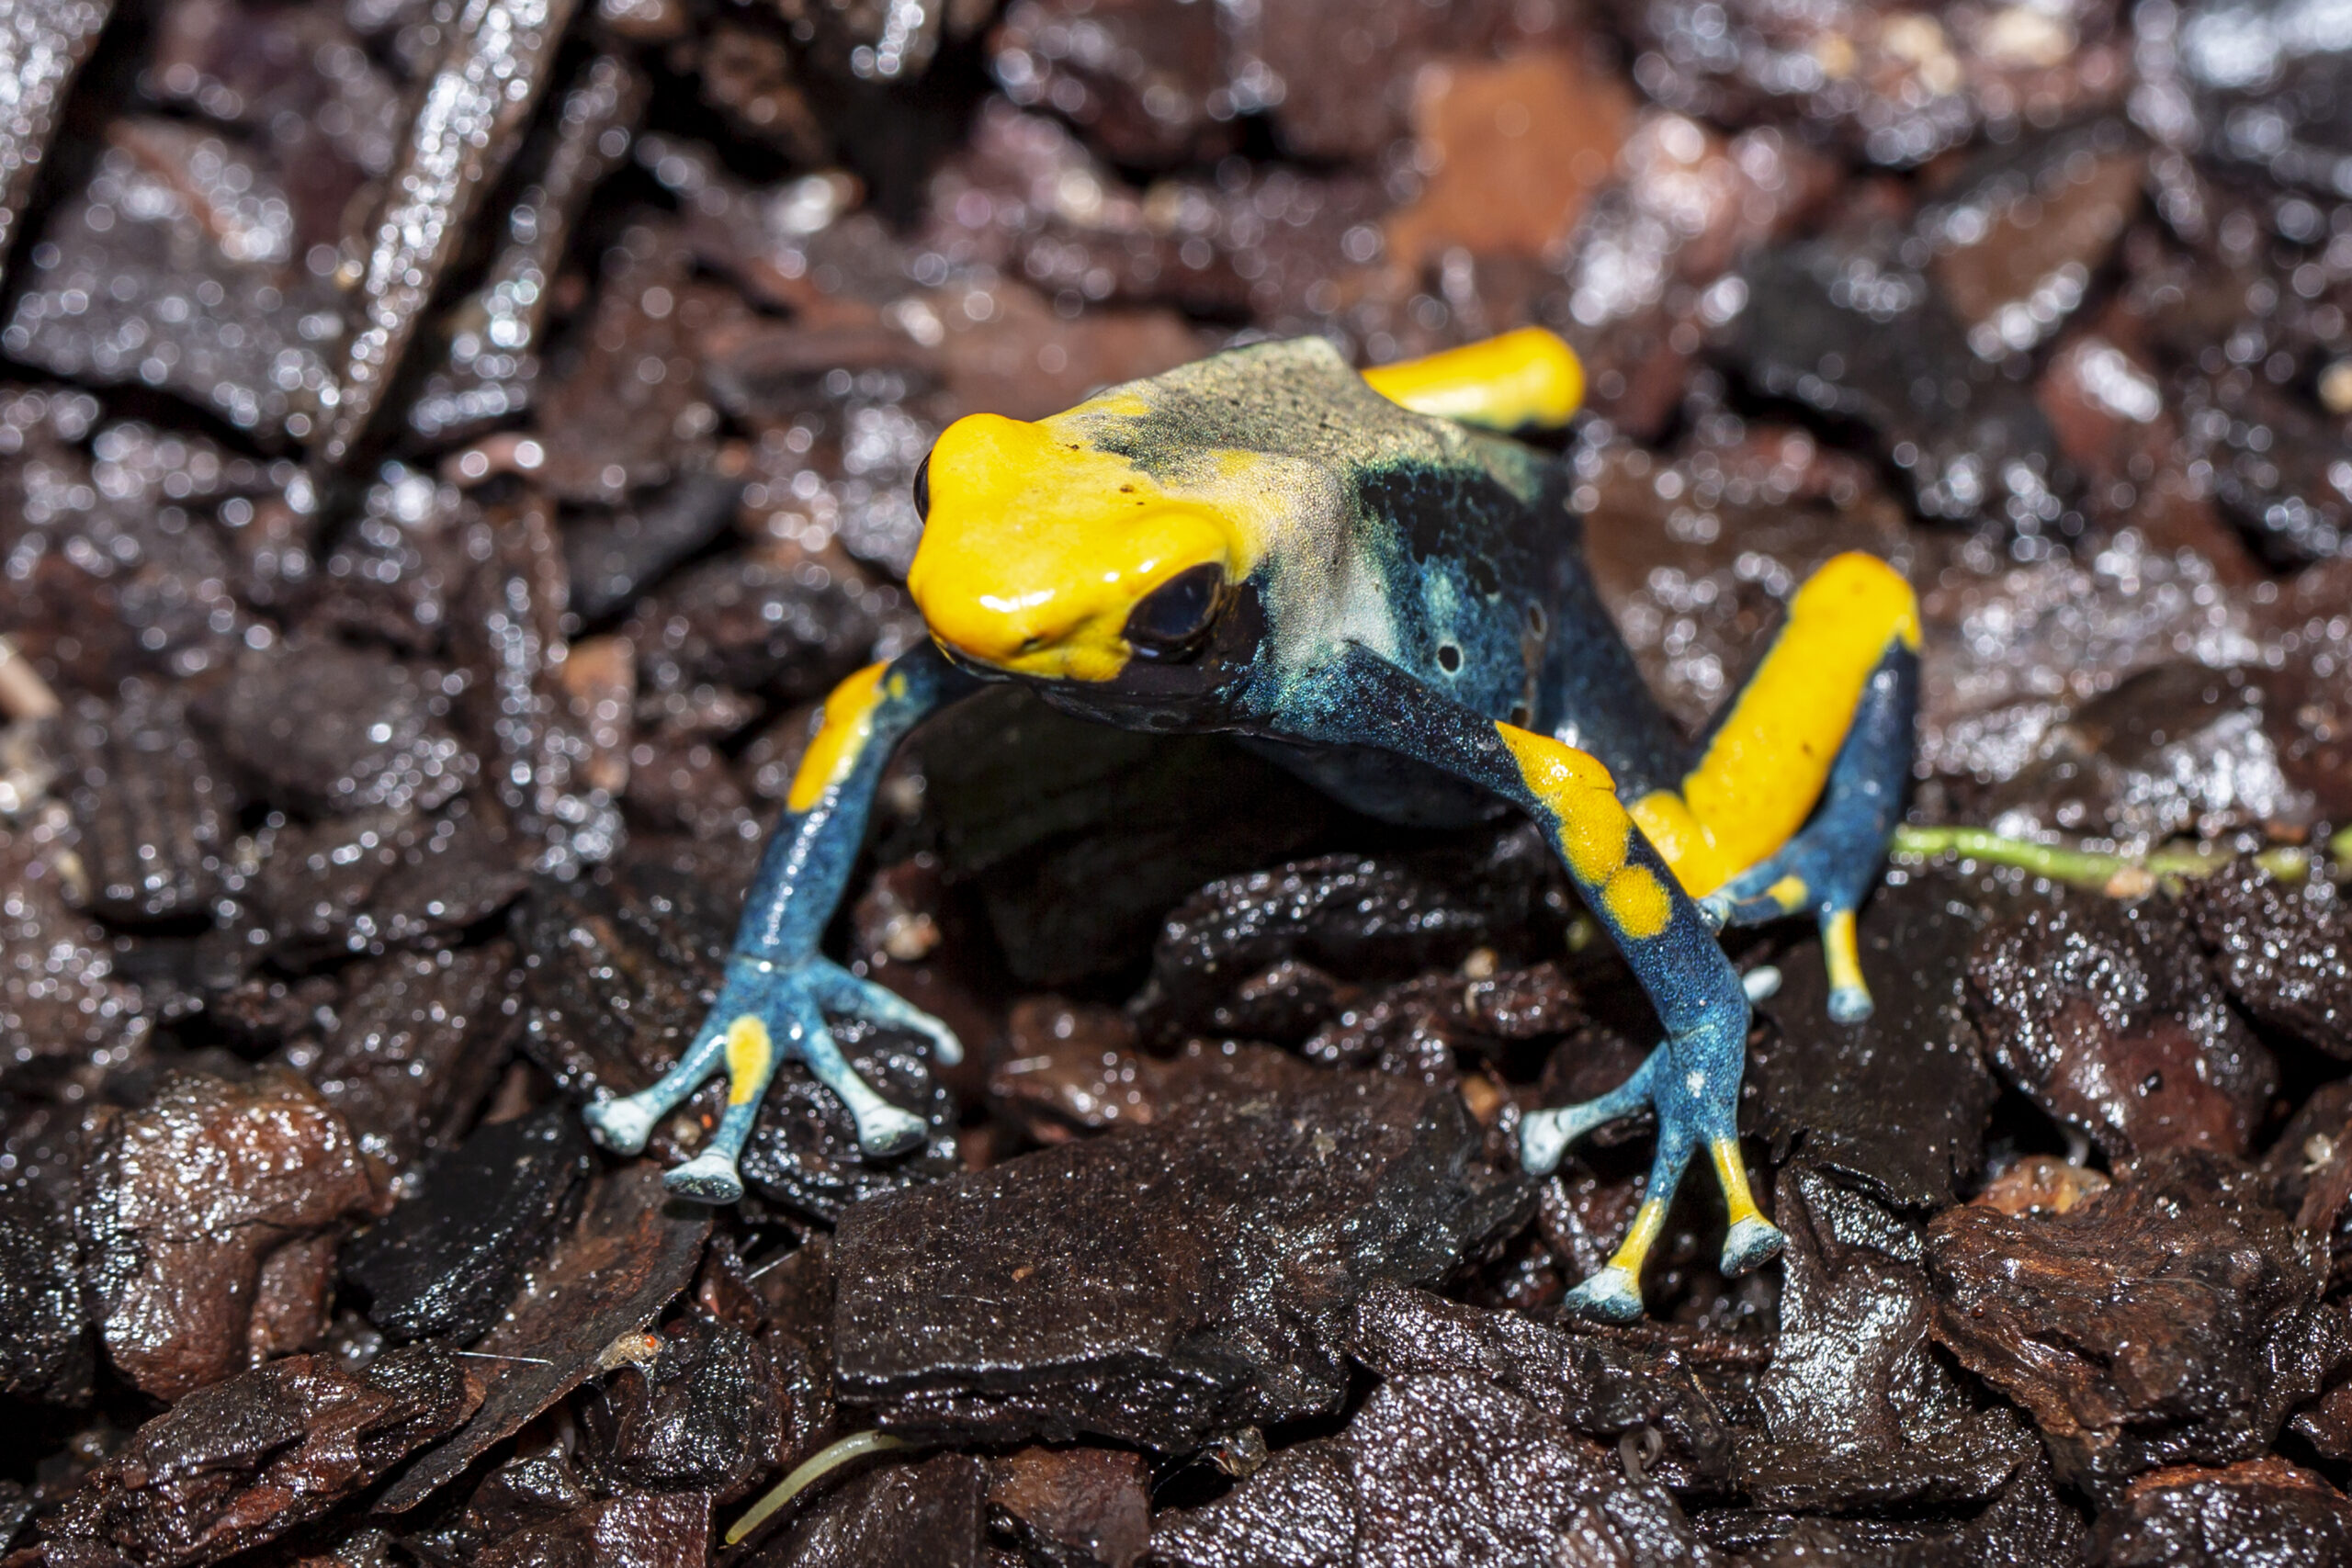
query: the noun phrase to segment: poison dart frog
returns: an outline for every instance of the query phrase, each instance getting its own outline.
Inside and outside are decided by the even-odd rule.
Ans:
[[[1533,818],[1655,1004],[1666,1038],[1623,1085],[1594,1100],[1527,1114],[1521,1127],[1523,1167],[1548,1173],[1577,1138],[1649,1106],[1659,1132],[1645,1196],[1619,1249],[1568,1298],[1571,1310],[1613,1321],[1640,1315],[1639,1273],[1690,1159],[1703,1147],[1729,1206],[1724,1272],[1752,1269],[1778,1254],[1783,1235],[1757,1210],[1736,1137],[1750,998],[1716,940],[1721,928],[1808,911],[1819,920],[1838,1019],[1868,1014],[1853,924],[1898,818],[1911,758],[1919,640],[1916,599],[1897,571],[1864,554],[1834,558],[1801,586],[1761,666],[1695,741],[1657,708],[1595,591],[1562,462],[1506,433],[1566,423],[1582,396],[1582,368],[1559,338],[1533,329],[1361,374],[1322,339],[1252,344],[1109,391],[1035,423],[978,413],[944,431],[913,483],[925,528],[907,581],[932,640],[846,678],[830,695],[759,871],[710,1021],[675,1067],[648,1090],[590,1107],[587,1124],[608,1148],[638,1152],[659,1118],[724,1066],[729,1104],[708,1145],[665,1179],[679,1195],[721,1204],[741,1196],[737,1160],[779,1059],[796,1057],[847,1105],[865,1151],[884,1156],[922,1141],[925,1123],[885,1100],[844,1062],[824,1018],[846,1014],[918,1032],[951,1064],[961,1048],[944,1025],[822,955],[819,942],[851,874],[887,758],[911,726],[985,681],[1020,681],[1066,712],[1143,731],[1231,731],[1358,810],[1417,825],[1461,823],[1514,807]]]

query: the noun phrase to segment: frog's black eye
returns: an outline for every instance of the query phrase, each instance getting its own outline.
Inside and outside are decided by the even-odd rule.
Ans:
[[[911,484],[912,500],[920,520],[927,523],[931,502],[929,479],[930,453],[926,453],[914,474]]]
[[[1140,657],[1163,660],[1181,658],[1194,650],[1215,620],[1225,595],[1223,568],[1212,562],[1186,570],[1162,584],[1134,605],[1125,626],[1124,636]]]

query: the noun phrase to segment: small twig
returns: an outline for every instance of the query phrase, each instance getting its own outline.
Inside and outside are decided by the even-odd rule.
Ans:
[[[1655,1427],[1645,1423],[1621,1434],[1619,1448],[1621,1464],[1629,1482],[1637,1487],[1647,1483],[1649,1468],[1655,1465],[1663,1455],[1665,1445],[1664,1435]]]
[[[1985,829],[1968,827],[1898,826],[1890,849],[1893,855],[1908,860],[1923,860],[1949,854],[2020,868],[2054,881],[2123,897],[2138,897],[2154,890],[2162,878],[2199,878],[2213,874],[2239,857],[2230,851],[2166,847],[2139,857],[2008,837]],[[2314,859],[2308,850],[2289,847],[2267,850],[2251,857],[2257,865],[2283,882],[2301,883],[2310,875]],[[2329,845],[2352,848],[2341,833]]]
[[[810,1484],[836,1468],[871,1453],[888,1451],[910,1446],[904,1438],[871,1430],[852,1435],[829,1445],[791,1472],[781,1483],[752,1506],[728,1531],[723,1544],[733,1547]]]
[[[62,711],[61,701],[33,664],[23,656],[12,639],[0,634],[0,713],[16,719],[40,719],[53,716]]]

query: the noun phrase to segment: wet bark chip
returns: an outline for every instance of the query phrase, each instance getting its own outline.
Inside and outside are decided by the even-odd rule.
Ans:
[[[1472,1373],[1521,1396],[1574,1431],[1612,1441],[1651,1427],[1665,1442],[1648,1470],[1661,1483],[1680,1488],[1721,1484],[1730,1473],[1732,1434],[1711,1397],[1677,1353],[1563,1333],[1515,1313],[1484,1310],[1446,1300],[1428,1292],[1384,1281],[1367,1290],[1356,1305],[1348,1343],[1351,1355],[1385,1377]]]
[[[1774,1214],[1790,1239],[1784,1258],[1779,1337],[1758,1393],[1764,1431],[1743,1438],[1738,1455],[1739,1485],[1758,1506],[1808,1512],[1973,1503],[1995,1496],[2040,1450],[2031,1432],[2007,1405],[1980,1404],[1931,1350],[1933,1303],[1917,1233],[1895,1213],[1820,1175],[1792,1168],[1781,1175]]]
[[[1968,956],[1984,919],[1981,903],[1944,874],[1926,874],[1878,890],[1861,914],[1858,940],[1877,1007],[1861,1024],[1841,1025],[1828,1018],[1826,973],[1815,942],[1803,943],[1781,961],[1783,986],[1758,1010],[1778,1026],[1750,1051],[1752,1093],[1744,1108],[1751,1129],[1772,1141],[1777,1155],[1858,1178],[1889,1201],[1906,1207],[1939,1206],[1953,1201],[1955,1182],[1973,1176],[1996,1088],[1980,1058],[1976,1034],[1963,1007],[1962,986]]]
[[[1196,1510],[1163,1516],[1152,1538],[1151,1559],[1170,1568],[1398,1568],[1434,1562],[1497,1565],[1552,1562],[1608,1563],[1684,1562],[1713,1568],[1724,1561],[1695,1537],[1670,1495],[1654,1484],[1629,1484],[1616,1453],[1570,1430],[1521,1396],[1468,1375],[1399,1377],[1375,1391],[1341,1436],[1286,1448],[1233,1493]]]
[[[84,1296],[115,1369],[142,1392],[170,1401],[273,1354],[308,1347],[324,1326],[338,1234],[345,1222],[379,1213],[384,1198],[346,1123],[306,1083],[283,1072],[264,1070],[242,1084],[207,1074],[170,1073],[141,1108],[103,1110],[77,1207],[84,1259]]]
[[[710,1501],[702,1494],[628,1492],[605,1499],[584,1498],[567,1513],[505,1537],[472,1559],[473,1568],[703,1568],[711,1554]]]
[[[11,7],[0,21],[0,80],[5,80],[9,113],[0,123],[0,258],[4,258],[62,110],[69,83],[93,46],[112,7],[100,0],[38,0]]]
[[[2226,1002],[2177,907],[2155,897],[2124,909],[2104,897],[2087,897],[2034,909],[1986,931],[1968,965],[1971,1008],[1995,1066],[2052,1116],[2084,1132],[2119,1164],[2183,1146],[2241,1156],[2277,1084],[2277,1065]]]
[[[85,703],[78,707],[66,737],[75,773],[71,801],[94,909],[113,919],[135,920],[204,913],[224,889],[224,863],[237,801],[187,721],[186,705],[132,685],[120,704]]]
[[[2314,1394],[2348,1354],[2341,1313],[2319,1301],[2327,1264],[2323,1251],[2265,1202],[2256,1176],[2192,1150],[2154,1161],[2142,1177],[2085,1198],[2064,1213],[2009,1216],[1979,1202],[1941,1213],[1927,1229],[1927,1266],[1938,1295],[1933,1335],[1968,1368],[2025,1407],[2041,1431],[2062,1477],[2110,1502],[2140,1471],[2187,1461],[2224,1463],[2261,1454],[2290,1408]]]
[[[1529,1205],[1527,1184],[1483,1163],[1480,1131],[1453,1092],[1369,1075],[1318,1072],[1283,1056],[1249,1055],[1204,1073],[1201,1089],[1158,1122],[853,1208],[838,1231],[834,1362],[842,1400],[874,1406],[883,1424],[989,1441],[1099,1434],[1164,1449],[1190,1449],[1219,1428],[1336,1409],[1347,1385],[1340,1346],[1354,1298],[1376,1280],[1435,1280]]]
[[[748,1568],[989,1568],[992,1561],[984,1544],[987,1468],[977,1457],[944,1452],[917,1463],[883,1466],[850,1481],[810,1506],[790,1529],[748,1559]]]
[[[1153,953],[1154,1010],[1184,1028],[1218,1032],[1250,1022],[1247,983],[1284,964],[1303,964],[1342,980],[1402,979],[1434,967],[1453,966],[1478,946],[1542,951],[1549,947],[1544,897],[1553,890],[1553,860],[1532,831],[1510,830],[1477,850],[1433,852],[1408,859],[1331,855],[1210,882],[1169,913]]]
[[[2352,1560],[2352,1504],[2320,1477],[2274,1455],[2219,1469],[2181,1466],[2154,1472],[2135,1480],[2114,1508],[2100,1517],[2094,1539],[2097,1561],[2114,1568],[2190,1568],[2194,1565],[2260,1564],[2267,1568],[2321,1568]]]
[[[522,1272],[545,1251],[573,1192],[592,1167],[586,1139],[571,1106],[559,1102],[528,1118],[482,1127],[460,1147],[427,1168],[422,1191],[354,1241],[343,1259],[345,1276],[368,1292],[370,1322],[397,1339],[417,1339],[446,1336],[465,1343],[480,1337],[507,1308]]]
[[[385,654],[327,643],[279,644],[243,652],[216,700],[205,706],[231,761],[271,795],[318,812],[351,813],[374,808],[432,809],[458,794],[476,765],[448,726],[448,699]]]
[[[1128,1568],[1147,1547],[1149,1530],[1149,1467],[1144,1456],[1135,1451],[1080,1447],[1062,1449],[1032,1447],[1004,1457],[993,1463],[987,1497],[994,1517],[1001,1514],[1032,1556],[1057,1568]]]
[[[593,1466],[609,1483],[662,1491],[698,1490],[724,1495],[735,1493],[772,1463],[784,1432],[784,1393],[775,1361],[764,1347],[741,1327],[694,1314],[662,1330],[659,1354],[650,1363],[620,1367],[588,1400],[583,1412]]]
[[[355,1375],[322,1357],[293,1356],[200,1391],[140,1428],[122,1450],[100,1465],[43,1529],[51,1568],[98,1568],[128,1559],[153,1568],[209,1563],[275,1538],[364,1488],[415,1448],[455,1428],[479,1404],[481,1391],[455,1360],[437,1349],[418,1348],[389,1353]]]
[[[90,1397],[94,1361],[79,1293],[79,1251],[72,1216],[57,1196],[34,1180],[19,1179],[0,1187],[0,1320],[8,1329],[0,1338],[0,1393],[77,1404]]]
[[[379,1504],[382,1512],[400,1512],[413,1507],[600,1370],[605,1354],[621,1336],[640,1333],[690,1279],[713,1224],[709,1209],[669,1201],[657,1167],[641,1163],[596,1180],[582,1201],[581,1215],[501,1321],[474,1348],[484,1357],[486,1393],[481,1410],[462,1431],[419,1460]]]
[[[505,942],[423,953],[397,953],[356,964],[347,971],[350,988],[321,1041],[298,1043],[285,1056],[350,1121],[367,1153],[399,1168],[406,1169],[473,1119],[503,1066],[520,1021],[512,993],[515,982],[514,949]]]
[[[2331,882],[2319,878],[2302,891],[2283,886],[2264,872],[2242,863],[2216,875],[2191,883],[2187,900],[2192,924],[2211,954],[2222,986],[2256,1020],[2339,1058],[2352,1058],[2352,912]]]

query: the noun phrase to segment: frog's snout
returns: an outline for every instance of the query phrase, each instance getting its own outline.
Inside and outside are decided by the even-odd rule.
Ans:
[[[1074,437],[1081,432],[978,414],[949,426],[926,461],[918,502],[925,514],[925,531],[907,583],[933,635],[951,653],[977,664],[1037,678],[1101,682],[1115,679],[1137,650],[1126,633],[1138,603],[1182,577],[1186,587],[1216,580],[1204,603],[1215,607],[1231,555],[1230,533],[1207,506],[1169,493],[1126,459]]]

